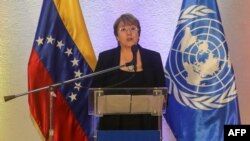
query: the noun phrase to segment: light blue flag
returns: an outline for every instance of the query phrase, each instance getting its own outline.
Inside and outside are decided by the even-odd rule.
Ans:
[[[223,141],[224,137],[224,125],[233,124],[240,124],[240,119],[238,105],[238,101],[234,74],[231,62],[229,58],[227,45],[216,0],[184,0],[183,2],[181,11],[171,49],[166,64],[167,88],[168,86],[170,94],[165,117],[177,140],[180,141]]]

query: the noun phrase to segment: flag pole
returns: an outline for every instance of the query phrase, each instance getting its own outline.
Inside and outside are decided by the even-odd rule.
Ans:
[[[50,115],[49,120],[50,118],[50,122],[49,126],[50,124],[49,129],[49,140],[52,141],[54,140],[54,136],[53,121],[53,97],[56,97],[56,95],[54,91],[54,87],[52,86],[50,86],[48,90],[49,90],[50,96]]]

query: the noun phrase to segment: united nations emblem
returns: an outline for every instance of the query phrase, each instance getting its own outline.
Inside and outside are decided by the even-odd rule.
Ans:
[[[220,108],[237,97],[233,70],[228,55],[227,45],[225,39],[222,24],[214,15],[215,11],[211,10],[204,6],[193,5],[182,11],[169,56],[166,68],[166,75],[170,82],[170,88],[173,92],[176,100],[183,105],[194,109],[211,110],[216,108]]]

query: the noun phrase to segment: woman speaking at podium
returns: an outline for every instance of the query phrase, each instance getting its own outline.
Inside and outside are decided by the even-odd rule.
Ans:
[[[139,21],[136,17],[131,14],[122,14],[115,22],[113,26],[114,30],[114,34],[118,43],[118,47],[100,53],[95,72],[99,71],[125,64],[134,60],[134,65],[123,67],[117,70],[94,77],[92,85],[93,88],[127,88],[138,87],[142,88],[157,87],[165,87],[165,83],[164,72],[161,57],[159,53],[151,50],[146,49],[142,47],[138,44],[140,36],[141,30]],[[105,115],[101,117],[98,126],[98,130],[157,130],[158,124],[157,117],[149,114],[140,114],[134,115]]]

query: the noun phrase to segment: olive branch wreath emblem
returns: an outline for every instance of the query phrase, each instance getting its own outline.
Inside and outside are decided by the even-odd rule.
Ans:
[[[178,102],[184,106],[187,106],[193,109],[210,110],[223,107],[227,103],[233,100],[237,97],[237,93],[235,83],[234,81],[224,92],[218,95],[198,95],[187,93],[177,88],[177,86],[170,77],[169,73],[165,69],[165,75],[170,81],[169,92],[173,91],[175,97]],[[178,25],[182,24],[191,19],[201,17],[210,14],[217,13],[216,12],[210,9],[205,6],[195,5],[193,5],[181,11],[180,17],[179,18]],[[227,60],[229,68],[231,68],[231,62],[229,58]]]

